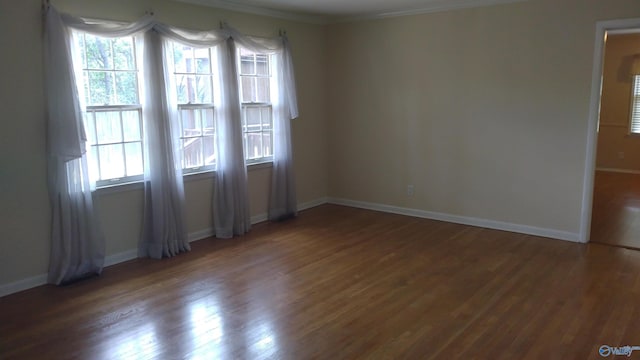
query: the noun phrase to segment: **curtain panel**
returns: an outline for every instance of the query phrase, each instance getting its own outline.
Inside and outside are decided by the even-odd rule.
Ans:
[[[286,34],[282,33],[278,38],[270,39],[257,38],[244,35],[224,23],[223,28],[226,34],[244,48],[252,52],[270,54],[274,57],[275,67],[276,86],[272,87],[271,91],[274,95],[272,100],[274,121],[274,141],[272,179],[269,205],[268,220],[275,221],[297,216],[297,205],[291,134],[291,127],[290,120],[298,118],[298,109],[294,71],[290,46]]]
[[[296,215],[296,206],[290,121],[298,116],[294,74],[289,45],[286,36],[273,39],[263,39],[246,36],[225,25],[222,30],[196,31],[173,27],[155,21],[150,14],[131,24],[90,21],[57,12],[54,7],[48,5],[45,15],[45,62],[48,130],[49,188],[53,212],[52,243],[49,282],[58,284],[101,271],[104,260],[104,241],[94,214],[91,191],[96,185],[90,182],[86,153],[86,139],[82,118],[84,96],[76,84],[80,65],[71,43],[73,30],[104,37],[117,37],[141,35],[143,52],[142,81],[144,85],[141,95],[145,150],[145,198],[143,231],[139,246],[139,255],[157,258],[172,256],[189,249],[184,214],[184,193],[179,139],[178,118],[172,64],[167,60],[172,41],[199,48],[213,47],[217,53],[219,91],[216,95],[216,128],[218,132],[217,151],[218,156],[213,204],[216,237],[226,238],[247,232],[250,226],[246,165],[243,150],[236,47],[241,46],[253,52],[270,54],[275,57],[277,86],[273,88],[274,138],[274,161],[269,216],[272,221]]]

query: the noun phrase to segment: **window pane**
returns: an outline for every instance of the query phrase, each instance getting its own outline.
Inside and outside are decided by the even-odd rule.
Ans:
[[[142,146],[140,142],[130,143],[125,144],[126,164],[127,176],[143,175],[143,165]]]
[[[196,91],[197,89],[195,100],[194,102],[203,104],[204,103],[212,103],[212,83],[211,76],[207,75],[203,76],[195,76],[196,82]]]
[[[103,145],[98,147],[99,151],[101,176],[102,180],[109,179],[120,178],[124,176],[124,162],[122,144],[115,144],[113,145]]]
[[[202,139],[204,147],[204,165],[214,165],[216,161],[215,150],[215,141],[213,136],[206,136],[202,138]]]
[[[115,70],[135,70],[135,64],[133,52],[133,46],[132,37],[126,37],[122,38],[118,38],[113,41],[114,60]]]
[[[255,68],[254,59],[253,55],[242,55],[241,58],[241,66],[240,73],[243,74],[247,75],[251,75],[255,74]]]
[[[208,48],[203,48],[199,49],[195,49],[195,72],[201,74],[211,74],[211,68],[209,50]]]
[[[215,130],[214,117],[214,110],[213,108],[210,108],[206,109],[202,109],[201,111],[201,115],[203,127],[203,131],[204,135],[210,135],[210,136],[214,135]]]
[[[182,136],[185,137],[202,136],[200,114],[199,110],[191,109],[181,109],[182,131]]]
[[[212,81],[210,75],[178,75],[176,78],[178,101],[179,104],[194,103],[198,103],[203,104],[212,103]]]
[[[86,105],[90,105],[92,104],[91,99],[91,94],[89,86],[89,75],[87,71],[83,71],[83,83],[84,97],[85,103]]]
[[[269,60],[268,62],[269,56],[267,55],[256,55],[256,64],[257,66],[256,71],[257,75],[264,75],[268,76],[269,74]]]
[[[120,117],[119,112],[115,111],[111,111],[107,112],[95,112],[96,119],[96,123],[97,137],[98,143],[105,144],[103,143],[122,142],[122,135],[120,127]]]
[[[630,129],[631,133],[637,134],[640,133],[640,75],[636,75],[633,77],[632,94],[633,94],[632,99],[631,122]]]
[[[190,48],[181,44],[173,42],[173,52],[174,68],[175,72],[186,72],[185,58],[188,54]]]
[[[247,143],[247,159],[253,159],[262,157],[262,133],[246,133]]]
[[[139,103],[137,93],[136,72],[117,72],[115,76],[117,91],[117,103],[130,105]]]
[[[97,146],[91,146],[91,150],[88,157],[88,163],[90,175],[91,180],[92,179],[101,179],[99,172],[98,161],[98,151]]]
[[[248,135],[247,133],[243,133],[243,139],[244,151],[245,159],[250,159],[249,145],[248,142]]]
[[[261,107],[261,112],[262,126],[263,130],[271,130],[272,128],[272,111],[271,107],[263,107],[262,109]]]
[[[256,101],[259,102],[270,102],[270,79],[268,78],[257,78],[257,94]]]
[[[189,76],[182,75],[178,75],[176,78],[176,89],[178,101],[179,104],[185,104],[189,102],[189,92],[192,91],[193,87],[189,88],[190,83]]]
[[[256,131],[260,131],[261,129],[260,108],[252,106],[246,108],[245,115],[246,116],[245,123],[245,127],[244,131],[249,131],[247,132]]]
[[[113,56],[111,52],[110,40],[105,38],[101,38],[91,35],[85,35],[86,43],[86,51],[88,68],[93,69],[113,69]]]
[[[203,161],[202,146],[202,138],[193,138],[189,139],[183,139],[183,151],[184,161],[183,168],[192,168],[202,166]]]
[[[273,149],[272,137],[272,133],[270,132],[265,132],[262,134],[263,148],[263,157],[268,157],[273,155],[272,149]]]
[[[92,112],[88,112],[83,114],[86,134],[89,144],[94,144],[96,143],[95,122],[94,113]]]
[[[114,99],[113,78],[114,74],[112,72],[94,71],[89,71],[88,74],[89,80],[90,96],[88,105],[105,105],[112,104]]]
[[[242,93],[242,97],[241,101],[244,102],[255,102],[255,96],[252,94],[255,94],[255,86],[254,79],[250,77],[242,77],[241,80]]]
[[[73,40],[74,38],[76,48],[78,52],[76,53],[79,55],[81,62],[81,66],[83,69],[87,68],[86,62],[85,51],[85,45],[84,34],[79,33],[74,31],[74,35]]]
[[[123,125],[124,141],[136,141],[141,140],[140,121],[140,115],[139,111],[123,111],[122,114]]]

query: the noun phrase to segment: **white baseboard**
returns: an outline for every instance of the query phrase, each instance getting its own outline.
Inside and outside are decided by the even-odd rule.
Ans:
[[[297,210],[300,211],[306,210],[315,207],[328,203],[328,197],[324,197],[307,202],[298,204],[297,206]],[[254,225],[268,220],[268,213],[263,213],[251,217],[251,224]]]
[[[119,253],[111,255],[105,257],[104,267],[106,267],[117,264],[127,261],[135,259],[138,257],[138,253],[137,249],[132,249]]]
[[[47,274],[42,274],[6,284],[0,285],[0,297],[1,297],[32,288],[47,284]],[[107,256],[104,265],[106,267],[114,265],[137,258],[137,249],[133,249]],[[188,234],[188,241],[192,242],[206,238],[213,237],[215,233],[213,228],[209,228],[194,232]],[[299,210],[304,210],[327,203],[328,199],[325,197],[308,202],[299,204],[298,207]],[[256,224],[267,220],[267,213],[254,216],[250,219],[252,224]]]
[[[215,232],[214,228],[208,228],[206,229],[194,232],[188,234],[188,240],[190,243],[196,241],[215,236]]]
[[[32,288],[43,285],[47,284],[47,274],[43,274],[31,277],[21,280],[3,285],[0,286],[0,297]]]
[[[336,198],[329,198],[328,202],[332,204],[347,206],[378,211],[415,217],[435,220],[492,229],[500,230],[562,240],[574,242],[579,242],[579,234],[563,231],[497,221],[448,214],[394,206]]]
[[[251,217],[251,225],[253,225],[264,222],[268,220],[268,215],[267,213],[263,213]]]
[[[640,170],[621,169],[613,168],[602,168],[598,167],[597,169],[596,167],[596,171],[609,172],[619,173],[634,174],[640,174]]]
[[[301,211],[313,208],[321,205],[326,204],[330,201],[328,197],[322,197],[324,198],[319,198],[311,201],[299,204],[298,205],[298,211]]]

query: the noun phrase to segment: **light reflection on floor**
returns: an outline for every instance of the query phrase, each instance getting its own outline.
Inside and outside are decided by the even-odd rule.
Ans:
[[[266,358],[271,357],[279,351],[278,341],[276,332],[273,331],[270,320],[264,320],[251,329],[247,334],[250,347],[251,358]]]
[[[192,351],[189,359],[200,359],[204,360],[221,358],[225,354],[224,329],[223,316],[217,303],[215,300],[209,299],[196,303],[191,307],[190,312],[192,343]]]
[[[154,323],[148,323],[141,326],[132,332],[125,333],[112,341],[112,343],[117,344],[115,349],[111,353],[113,358],[120,359],[134,360],[141,359],[148,359],[152,358],[156,355],[158,346],[158,341]]]

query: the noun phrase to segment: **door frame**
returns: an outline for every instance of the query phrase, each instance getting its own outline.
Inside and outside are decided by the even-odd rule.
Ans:
[[[596,171],[597,137],[600,109],[605,42],[605,34],[608,32],[614,32],[629,29],[636,29],[640,28],[640,18],[600,21],[596,23],[596,29],[591,91],[589,119],[587,131],[587,140],[585,164],[585,172],[583,182],[583,188],[582,205],[580,226],[579,241],[583,243],[589,242],[590,238],[590,231],[592,216],[592,211],[595,171]]]

